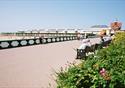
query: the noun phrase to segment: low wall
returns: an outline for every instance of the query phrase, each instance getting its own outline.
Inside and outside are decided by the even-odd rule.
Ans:
[[[58,42],[66,41],[77,40],[77,37],[75,36],[66,36],[64,37],[63,35],[62,37],[58,37],[48,38],[42,38],[28,39],[14,40],[10,40],[0,41],[0,50],[4,49],[13,48],[27,46],[36,45],[40,44],[44,44]]]

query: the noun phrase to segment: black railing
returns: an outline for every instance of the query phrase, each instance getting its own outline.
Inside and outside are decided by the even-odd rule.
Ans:
[[[41,38],[27,39],[13,40],[8,40],[0,41],[0,49],[4,49],[13,48],[27,46],[35,45],[42,44],[52,43],[66,41],[77,40],[77,36],[61,36],[59,37],[45,38]]]

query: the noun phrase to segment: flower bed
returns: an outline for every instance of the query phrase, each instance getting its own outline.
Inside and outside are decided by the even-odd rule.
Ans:
[[[86,61],[81,61],[81,64],[77,65],[72,64],[67,70],[61,70],[61,71],[57,73],[57,79],[56,81],[58,86],[56,87],[59,88],[125,88],[125,33],[117,33],[115,38],[111,44],[110,44],[108,48],[105,48],[100,50],[95,54],[87,57]]]

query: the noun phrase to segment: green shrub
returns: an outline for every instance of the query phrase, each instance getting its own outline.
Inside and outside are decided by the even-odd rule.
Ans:
[[[87,57],[86,61],[82,61],[82,63],[78,65],[73,65],[68,68],[68,70],[63,70],[57,73],[57,79],[56,81],[58,86],[56,87],[59,88],[125,88],[125,33],[119,33],[117,34],[116,35],[115,40],[110,44],[108,48],[105,48],[98,51],[97,54]]]

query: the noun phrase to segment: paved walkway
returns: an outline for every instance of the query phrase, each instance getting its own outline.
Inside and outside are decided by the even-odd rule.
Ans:
[[[47,44],[41,45],[28,46],[26,47],[16,48],[10,49],[0,50],[0,88],[47,88],[48,83],[52,83],[55,87],[54,79],[51,75],[54,74],[55,69],[57,72],[61,67],[65,67],[67,63],[68,60],[68,62],[72,62],[74,61],[76,56],[76,51],[72,48],[77,48],[80,46],[81,42],[82,41],[75,40],[73,41],[69,41],[54,43]],[[98,39],[93,39],[91,40],[93,43],[98,41]],[[53,86],[50,88],[54,88]]]

